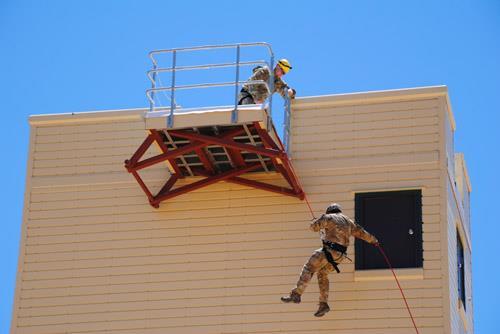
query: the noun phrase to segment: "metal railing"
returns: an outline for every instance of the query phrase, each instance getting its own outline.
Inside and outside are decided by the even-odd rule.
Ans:
[[[156,110],[155,93],[169,91],[170,93],[170,111],[167,120],[167,127],[172,129],[173,125],[174,113],[177,106],[175,102],[175,94],[177,90],[235,86],[234,109],[232,110],[231,119],[232,123],[236,123],[238,119],[238,97],[240,88],[243,84],[250,85],[263,84],[272,93],[274,89],[274,72],[270,70],[270,78],[268,83],[262,80],[244,81],[240,81],[240,67],[252,65],[267,65],[270,69],[274,68],[274,54],[270,45],[264,42],[258,42],[254,43],[244,43],[220,45],[213,45],[194,47],[178,48],[152,51],[148,54],[154,67],[146,73],[153,86],[145,92],[150,103],[150,113]],[[176,72],[183,71],[187,71],[206,70],[216,68],[230,68],[235,67],[235,80],[230,82],[225,82],[203,83],[187,85],[176,85]],[[235,49],[235,63],[222,63],[182,66],[177,66],[177,58],[179,53],[212,50],[217,49]],[[240,61],[241,55],[241,49],[247,47],[262,47],[268,50],[270,60]],[[156,57],[162,54],[172,54],[171,67],[160,67],[158,57]],[[158,73],[172,72],[170,86],[163,86],[158,78]],[[266,101],[269,105],[268,109],[269,117],[272,118],[272,94],[270,93]]]
[[[291,108],[291,99],[286,93],[284,100],[284,113],[283,134],[283,141],[285,148],[287,154],[290,155],[290,130]]]

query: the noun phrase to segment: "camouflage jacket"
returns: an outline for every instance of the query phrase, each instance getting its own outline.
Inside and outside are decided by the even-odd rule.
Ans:
[[[265,84],[252,84],[248,83],[243,85],[243,89],[247,90],[251,94],[255,101],[255,103],[263,103],[265,99],[269,96],[269,91]],[[247,81],[260,80],[269,82],[271,72],[267,66],[254,68],[252,76]],[[279,92],[282,97],[285,97],[288,91],[289,87],[282,79],[275,76],[274,79],[274,87],[273,92]]]
[[[372,244],[378,242],[376,238],[365,230],[362,226],[354,222],[348,217],[341,213],[335,213],[331,214],[324,214],[315,220],[310,225],[310,230],[317,232],[323,230],[322,236],[322,240],[326,240],[332,242],[340,244],[347,247],[349,244],[349,238],[351,235]]]

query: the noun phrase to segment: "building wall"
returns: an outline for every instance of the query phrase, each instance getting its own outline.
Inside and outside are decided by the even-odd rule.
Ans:
[[[457,195],[459,199],[459,205],[462,209],[463,213],[463,227],[469,239],[471,238],[470,215],[470,194],[472,190],[467,170],[463,153],[455,153],[455,159],[456,183]]]
[[[399,277],[407,274],[409,278],[401,281],[419,329],[429,333],[443,333],[447,321],[443,309],[442,270],[441,259],[446,249],[442,248],[440,240],[444,226],[440,218],[441,201],[440,188],[440,114],[443,101],[440,97],[422,97],[415,99],[407,96],[401,100],[383,101],[334,101],[327,99],[311,99],[310,103],[296,103],[294,110],[292,151],[296,168],[301,172],[301,179],[316,212],[321,211],[330,199],[342,203],[348,215],[354,215],[354,196],[356,192],[413,189],[422,189],[423,199],[423,233],[424,269],[399,270]],[[385,275],[379,271],[354,272],[354,264],[343,264],[343,273],[332,277],[334,289],[333,298],[347,292],[344,298],[350,301],[360,301],[356,308],[348,309],[352,313],[364,314],[372,327],[368,332],[380,333],[392,330],[396,333],[410,333],[414,331],[397,286],[389,272]],[[350,292],[342,284],[338,284],[338,277],[344,275],[354,290]],[[351,325],[354,332],[364,333],[355,320]]]
[[[455,132],[453,121],[448,114],[443,114],[443,123],[447,154],[447,167],[445,170],[443,179],[446,192],[446,213],[448,225],[448,234],[447,238],[448,250],[448,256],[446,256],[449,275],[448,277],[449,281],[448,288],[450,321],[451,333],[474,333],[472,294],[472,273],[470,223],[468,211],[469,209],[469,200],[470,186],[462,154],[456,155],[450,142],[453,142],[454,130]],[[457,251],[457,239],[460,239],[464,249],[465,309],[458,292]]]
[[[299,305],[282,304],[278,298],[293,288],[304,261],[320,244],[318,235],[307,230],[311,217],[305,204],[297,199],[224,183],[217,184],[164,202],[159,209],[153,209],[135,181],[123,168],[123,161],[131,156],[145,136],[140,110],[133,111],[33,117],[18,277],[11,333],[274,333],[413,333],[412,325],[396,285],[388,271],[355,272],[353,263],[342,264],[340,274],[330,274],[332,312],[320,320],[312,316],[317,304],[318,290],[315,277]],[[443,333],[449,320],[443,285],[448,285],[441,260],[448,250],[440,243],[447,227],[441,218],[443,198],[440,165],[441,114],[443,90],[432,88],[297,99],[292,110],[292,152],[293,162],[314,211],[318,216],[332,200],[341,203],[348,215],[354,216],[354,196],[356,192],[381,190],[422,189],[423,197],[424,269],[399,270],[401,281],[421,333]],[[143,174],[149,185],[159,187],[165,179],[165,168],[158,167]],[[256,175],[255,178],[280,183],[273,175]],[[347,252],[354,259],[352,245]]]

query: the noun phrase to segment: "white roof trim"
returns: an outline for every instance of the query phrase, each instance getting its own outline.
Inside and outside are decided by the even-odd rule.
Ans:
[[[292,101],[292,108],[295,110],[302,110],[314,107],[326,107],[331,106],[354,105],[402,101],[416,100],[443,97],[446,99],[447,111],[453,132],[456,128],[456,123],[452,112],[451,103],[449,98],[447,85],[440,86],[418,87],[414,88],[361,92],[304,97],[297,98]]]
[[[76,123],[103,122],[104,121],[122,121],[146,118],[167,117],[169,113],[169,108],[161,108],[154,112],[149,112],[149,108],[137,108],[135,109],[109,110],[84,112],[78,112],[55,114],[31,115],[29,118],[29,124],[33,126],[54,125],[58,125]],[[214,107],[190,108],[180,108],[174,112],[174,116],[186,116],[196,114],[201,114],[215,112],[231,112],[235,106],[212,106]],[[259,104],[257,105],[242,105],[238,107],[238,110],[243,112],[248,111],[258,111],[267,112],[267,104]]]
[[[140,109],[110,110],[85,112],[79,112],[56,114],[30,115],[29,119],[29,124],[33,126],[65,124],[110,121],[140,119],[148,109],[142,108]]]
[[[324,95],[320,96],[301,97],[293,100],[293,104],[295,108],[313,104],[348,104],[359,103],[360,101],[373,102],[373,100],[391,101],[394,100],[405,100],[409,98],[415,99],[419,99],[423,97],[434,97],[446,95],[448,91],[447,86],[432,86],[428,87],[419,87],[415,88],[399,89],[378,91],[360,92],[341,94]]]

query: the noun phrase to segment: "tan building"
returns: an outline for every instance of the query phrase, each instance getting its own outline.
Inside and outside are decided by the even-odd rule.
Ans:
[[[122,110],[58,115],[37,115],[30,118],[31,134],[18,273],[11,333],[26,334],[93,333],[292,333],[395,334],[415,332],[395,281],[373,247],[352,243],[347,252],[356,263],[341,264],[341,274],[331,273],[330,313],[320,319],[313,317],[319,295],[315,277],[299,305],[281,304],[280,299],[295,283],[302,265],[314,249],[320,247],[318,235],[307,230],[311,217],[305,202],[297,198],[226,182],[221,182],[163,201],[157,209],[152,207],[136,181],[123,167],[123,161],[130,158],[145,138],[144,110]],[[292,105],[290,156],[304,191],[318,216],[332,200],[341,203],[345,212],[378,236],[393,261],[421,334],[473,333],[469,199],[471,188],[463,156],[454,152],[453,139],[455,125],[446,87],[421,88],[297,98]],[[168,176],[166,164],[158,164],[143,172],[142,177],[151,188],[159,190]],[[250,178],[280,185],[283,181],[274,173],[257,172]],[[191,116],[195,121],[220,123],[215,114]],[[155,147],[146,157],[159,153]],[[241,110],[240,122],[248,114]],[[187,120],[180,116],[176,123]]]

